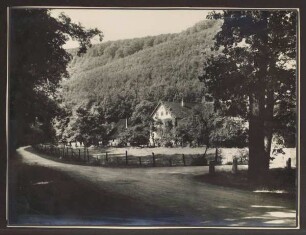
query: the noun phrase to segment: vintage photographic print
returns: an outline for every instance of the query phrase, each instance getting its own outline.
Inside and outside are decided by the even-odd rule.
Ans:
[[[9,11],[8,49],[8,124],[9,144],[7,183],[7,213],[8,227],[57,226],[133,227],[240,228],[299,228],[299,159],[298,94],[299,9],[215,9],[193,8],[75,8],[11,7]]]

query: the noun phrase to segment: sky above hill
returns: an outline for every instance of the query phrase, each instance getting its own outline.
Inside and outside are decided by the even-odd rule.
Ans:
[[[191,10],[187,9],[177,10],[172,9],[170,10],[149,10],[107,9],[54,9],[50,12],[52,16],[57,17],[62,12],[71,18],[73,22],[80,22],[85,28],[98,28],[103,32],[104,36],[103,42],[131,38],[151,36],[168,33],[178,33],[200,21],[205,19],[210,10],[201,10],[195,9]],[[77,42],[69,40],[65,46],[65,48],[73,48],[78,46]],[[92,43],[99,43],[97,37]]]

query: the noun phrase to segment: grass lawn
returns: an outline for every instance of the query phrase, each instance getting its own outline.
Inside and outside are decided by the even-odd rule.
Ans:
[[[196,180],[207,183],[221,186],[230,187],[252,191],[258,193],[266,193],[270,194],[277,195],[284,197],[294,198],[296,194],[296,169],[289,169],[276,168],[274,169],[270,169],[269,174],[264,183],[260,184],[249,184],[247,177],[247,170],[241,170],[236,173],[238,174],[233,174],[230,172],[216,172],[215,175],[211,175],[207,174],[194,177]]]
[[[187,155],[202,155],[205,151],[205,147],[175,147],[171,148],[163,147],[146,148],[128,147],[108,147],[104,148],[100,147],[91,147],[88,152],[93,155],[107,152],[110,157],[115,156],[124,157],[127,150],[129,156],[141,157],[148,156],[152,156],[152,151],[156,155],[164,156]],[[292,166],[296,168],[296,148],[283,148],[284,154],[278,154],[276,155],[272,154],[274,160],[270,162],[270,168],[278,168],[285,167],[287,159],[290,157],[292,161]],[[221,156],[222,164],[226,164],[231,163],[234,157],[240,159],[244,155],[248,155],[248,148],[219,148],[219,156]],[[214,148],[209,148],[207,151],[207,155],[208,159],[214,158],[216,149]]]

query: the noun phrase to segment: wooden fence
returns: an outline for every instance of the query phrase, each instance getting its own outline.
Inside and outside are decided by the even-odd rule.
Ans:
[[[92,154],[89,148],[81,148],[63,147],[50,145],[39,144],[32,147],[37,151],[43,153],[53,158],[63,161],[70,162],[93,165],[101,166],[120,167],[152,167],[175,166],[185,166],[208,165],[207,163],[210,161],[214,161],[214,156],[208,156],[205,158],[201,154],[191,155],[179,154],[171,155],[167,155],[155,154],[154,152],[149,156],[130,156],[126,150],[123,156],[118,156],[104,152]]]

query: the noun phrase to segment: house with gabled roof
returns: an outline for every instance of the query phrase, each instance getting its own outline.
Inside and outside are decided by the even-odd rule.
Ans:
[[[170,124],[173,128],[177,127],[180,122],[186,121],[187,117],[191,116],[192,110],[199,103],[190,103],[186,102],[185,103],[183,98],[181,102],[174,102],[160,101],[153,111],[151,115],[151,117],[153,121],[151,128],[150,135],[150,145],[154,147],[157,143],[159,139],[160,140],[163,134],[162,132],[165,131],[165,126]]]

